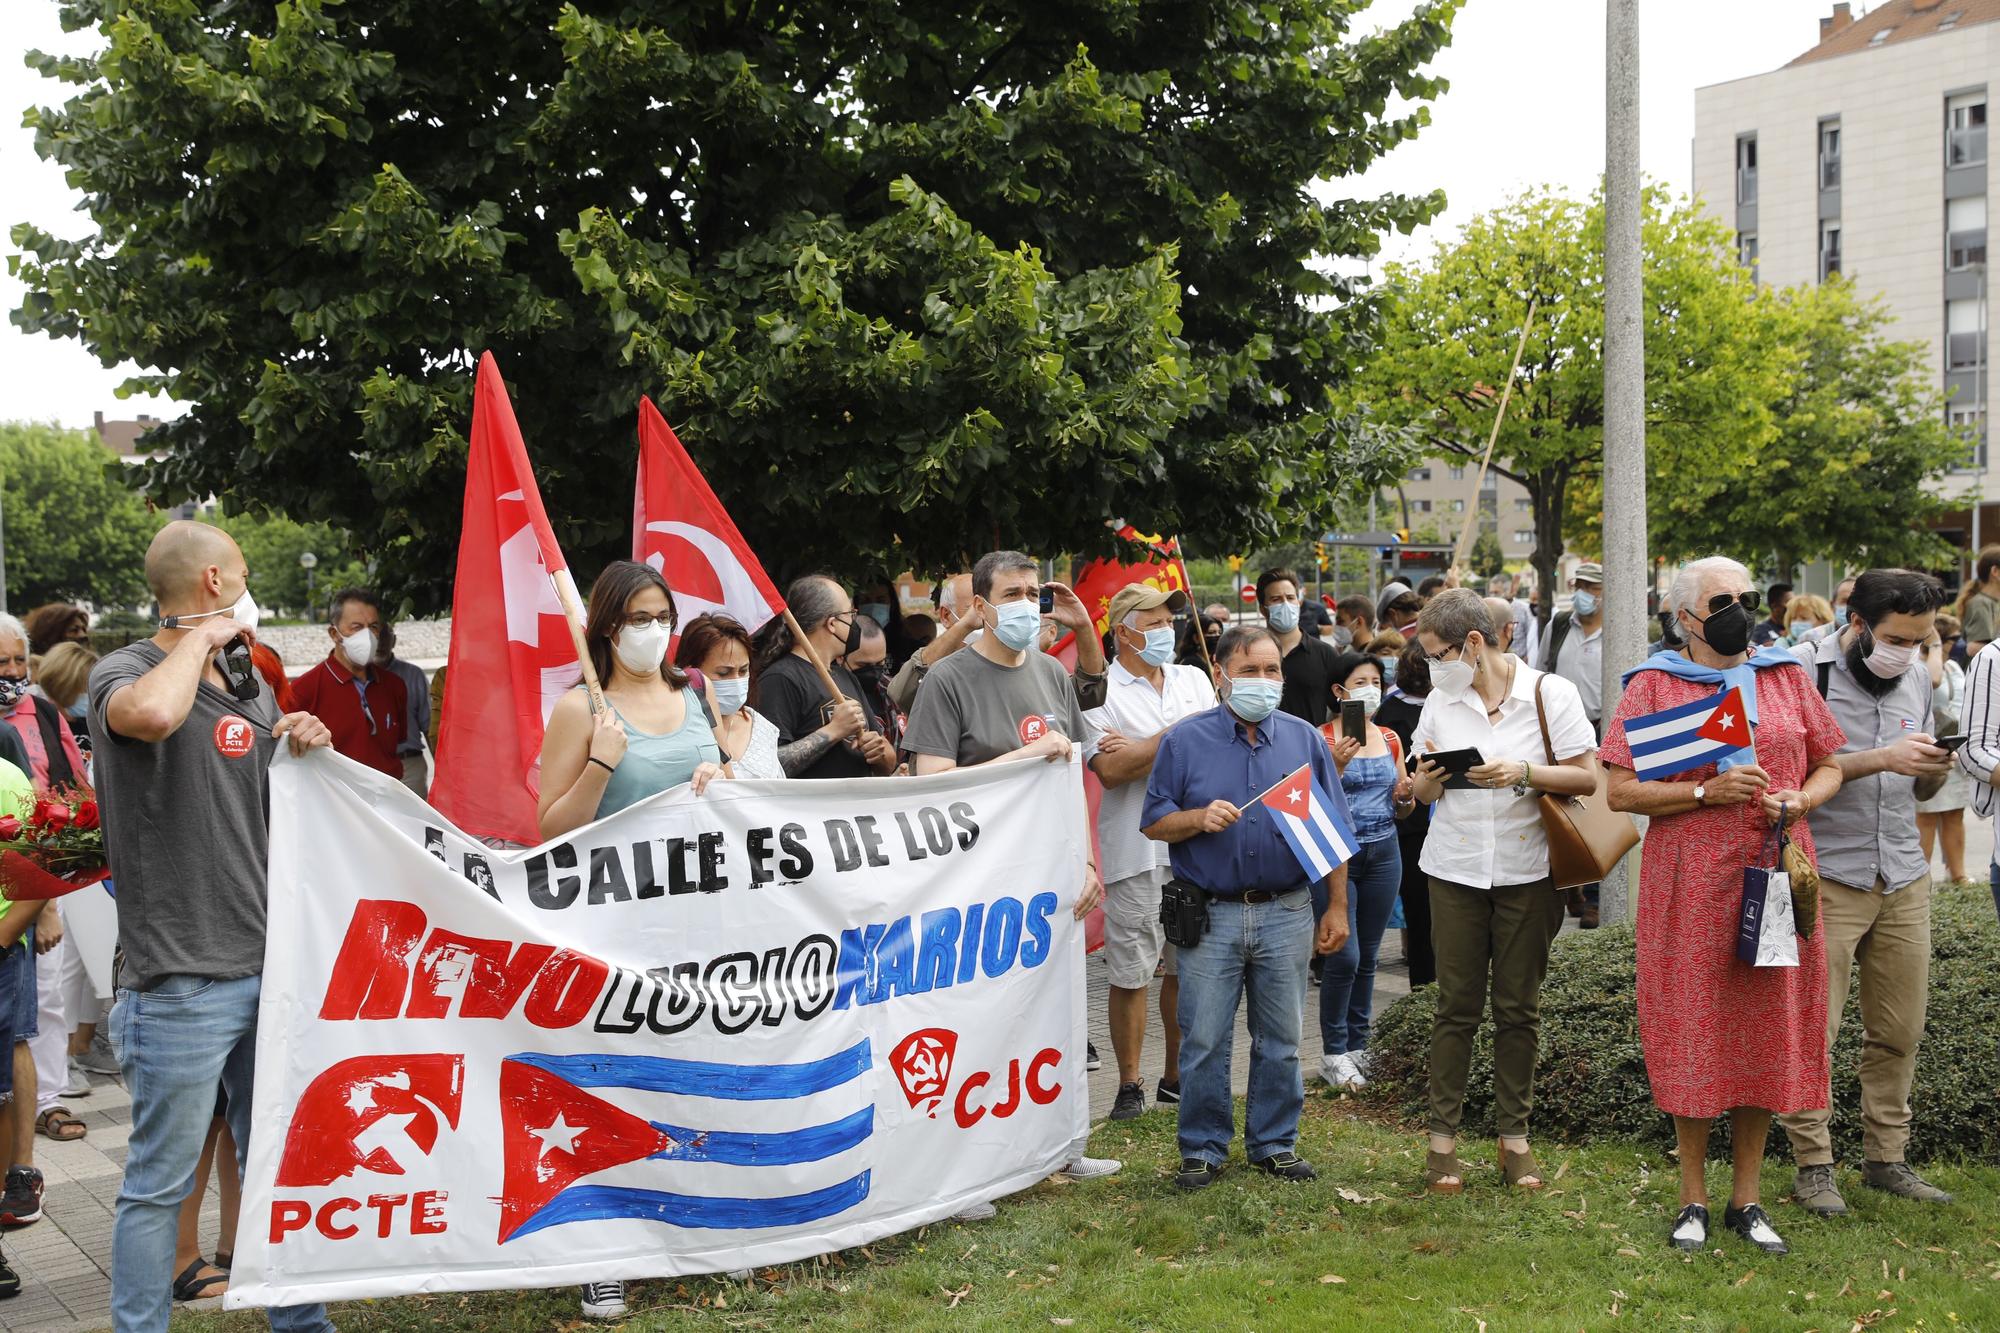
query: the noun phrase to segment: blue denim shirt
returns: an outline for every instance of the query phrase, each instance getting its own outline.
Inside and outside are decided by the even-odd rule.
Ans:
[[[1398,777],[1397,766],[1393,758],[1386,754],[1374,757],[1357,757],[1349,761],[1340,778],[1341,789],[1353,817],[1353,829],[1363,844],[1378,842],[1396,835],[1396,824],[1393,809],[1393,793]]]
[[[1259,725],[1253,745],[1243,724],[1222,704],[1177,723],[1160,741],[1146,791],[1141,826],[1148,826],[1175,812],[1203,807],[1221,798],[1242,808],[1242,818],[1218,834],[1200,834],[1170,847],[1172,873],[1218,897],[1238,897],[1249,891],[1280,891],[1307,886],[1306,874],[1270,812],[1256,799],[1308,762],[1315,781],[1350,822],[1339,778],[1320,731],[1301,719],[1277,711]]]

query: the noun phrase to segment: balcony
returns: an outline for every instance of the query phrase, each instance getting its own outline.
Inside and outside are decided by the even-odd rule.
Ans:
[[[1740,204],[1753,204],[1757,202],[1757,168],[1739,168],[1737,174],[1737,190],[1736,201]]]
[[[1821,252],[1820,260],[1820,277],[1822,281],[1841,273],[1841,252],[1837,246]]]
[[[1979,228],[1950,233],[1947,240],[1948,258],[1948,270],[1958,272],[1986,262],[1986,228]]]
[[[1822,158],[1819,165],[1819,187],[1823,190],[1839,189],[1841,182],[1841,159],[1837,156]]]
[[[1985,125],[1979,124],[1960,129],[1951,129],[1948,136],[1948,166],[1955,168],[1979,165],[1987,160],[1987,129]]]
[[[1985,362],[1985,340],[1982,332],[1951,333],[1947,334],[1947,369],[1954,370],[1976,369]]]

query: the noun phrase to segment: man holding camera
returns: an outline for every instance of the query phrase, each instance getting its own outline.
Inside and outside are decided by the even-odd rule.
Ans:
[[[119,1332],[164,1333],[168,1325],[179,1206],[189,1190],[221,1087],[242,1166],[250,1135],[257,1013],[265,936],[268,791],[265,772],[282,738],[296,755],[331,742],[329,730],[309,713],[280,714],[247,661],[258,618],[243,555],[229,535],[209,525],[179,520],[164,527],[148,548],[145,573],[163,618],[154,637],[108,654],[90,673],[91,731],[107,855],[117,874],[122,962],[109,1030],[133,1104],[128,1156],[116,1208],[112,1260],[112,1316]],[[322,1306],[274,1307],[268,1314],[276,1330],[331,1330]]]

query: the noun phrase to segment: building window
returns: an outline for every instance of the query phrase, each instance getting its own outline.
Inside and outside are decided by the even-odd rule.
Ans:
[[[1871,36],[1869,46],[1878,46],[1887,41],[1895,29],[1891,26],[1880,29]]]
[[[1754,135],[1738,137],[1736,148],[1737,191],[1736,200],[1739,204],[1754,204],[1757,200],[1757,141]]]
[[[1966,441],[1966,453],[1956,469],[1960,471],[1985,472],[1987,464],[1986,414],[1982,406],[1967,405],[1947,407],[1947,421],[1950,428]]]
[[[1466,469],[1465,465],[1451,465],[1448,474],[1451,480],[1463,480],[1466,473]]]
[[[1758,262],[1759,251],[1757,234],[1753,232],[1740,232],[1737,236],[1737,243],[1739,262],[1744,267],[1754,269]]]
[[[1837,221],[1822,221],[1820,228],[1820,280],[1824,281],[1841,273],[1841,224]]]
[[[1955,300],[1947,302],[1947,369],[1952,370],[1973,369],[1985,364],[1985,313],[1983,303],[1978,300]]]
[[[1535,532],[1531,529],[1517,529],[1512,536],[1516,545],[1532,545],[1535,541]]]
[[[1986,200],[1984,195],[1950,200],[1947,204],[1947,268],[1951,271],[1961,271],[1986,262],[1986,227],[1987,219]]]
[[[1821,122],[1819,138],[1819,182],[1821,190],[1839,188],[1841,177],[1841,130],[1838,120]]]
[[[1987,104],[1984,92],[1951,99],[1948,106],[1947,162],[1950,167],[1976,166],[1987,160]]]
[[[1532,506],[1531,499],[1524,497],[1520,497],[1515,499],[1514,506],[1516,513],[1525,513],[1530,511]]]
[[[1427,466],[1413,469],[1408,473],[1407,480],[1411,482],[1427,482],[1431,480],[1431,469]]]
[[[1965,11],[1961,9],[1949,13],[1939,22],[1936,31],[1947,31],[1957,26]]]
[[[1429,514],[1433,508],[1433,502],[1427,498],[1409,501],[1411,512]]]

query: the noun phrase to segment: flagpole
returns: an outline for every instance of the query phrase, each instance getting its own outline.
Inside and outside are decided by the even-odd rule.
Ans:
[[[1530,301],[1500,400],[1468,508],[1468,518],[1460,533],[1454,549],[1453,566],[1464,566],[1468,560],[1473,538],[1480,521],[1480,501],[1497,438],[1504,421],[1526,342],[1540,299],[1536,295]]]
[[[550,573],[550,578],[569,628],[594,716],[604,714],[607,704],[587,648],[581,599],[569,570],[565,567]]]
[[[1215,678],[1216,672],[1215,665],[1206,644],[1206,636],[1202,626],[1202,620],[1199,608],[1194,605],[1192,587],[1185,588],[1189,601],[1189,609],[1191,613],[1195,630],[1195,638],[1212,682]],[[1187,581],[1185,558],[1180,552],[1177,535],[1174,540],[1175,560],[1181,564],[1184,585]]]
[[[845,698],[830,673],[829,668],[798,623],[787,606],[780,612],[795,643],[801,647],[820,679],[830,701],[840,704]]]

